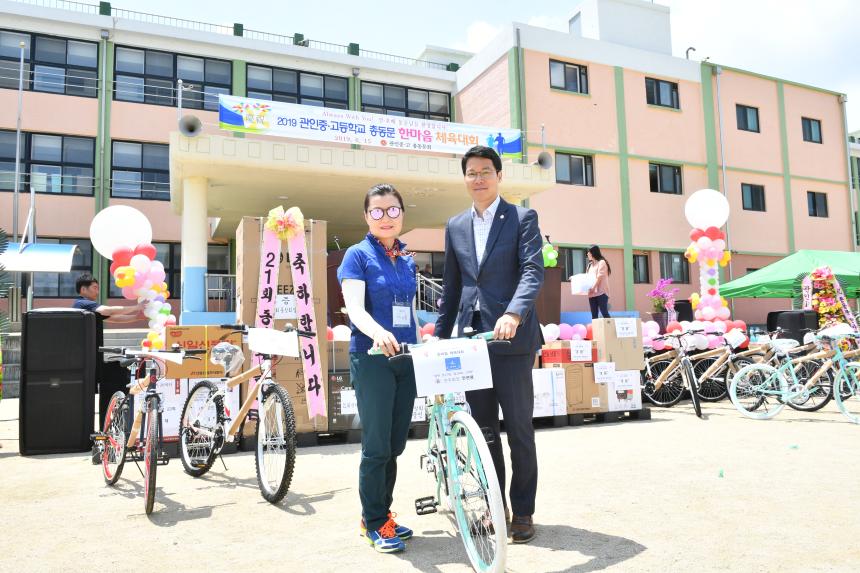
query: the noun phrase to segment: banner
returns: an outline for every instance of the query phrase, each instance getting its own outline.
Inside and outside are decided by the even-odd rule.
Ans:
[[[494,148],[503,159],[518,159],[522,157],[522,133],[516,129],[500,129],[447,122],[303,105],[223,95],[219,96],[219,120],[221,129],[242,132],[334,143],[353,144],[389,148],[463,155],[470,147],[482,145]]]

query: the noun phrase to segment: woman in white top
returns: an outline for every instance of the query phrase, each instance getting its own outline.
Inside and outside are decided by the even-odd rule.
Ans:
[[[588,250],[586,255],[589,262],[586,273],[593,279],[594,286],[589,289],[588,294],[590,307],[593,319],[598,318],[598,311],[604,319],[610,317],[608,310],[609,292],[609,284],[608,277],[611,272],[611,267],[602,254],[598,245],[593,245]]]

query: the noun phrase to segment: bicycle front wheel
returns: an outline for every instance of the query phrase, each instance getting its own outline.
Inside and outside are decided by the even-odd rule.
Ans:
[[[157,461],[159,446],[159,432],[160,421],[157,400],[154,398],[148,398],[146,405],[146,440],[144,446],[144,473],[145,495],[145,512],[150,515],[153,510],[156,485]]]
[[[707,378],[702,377],[705,372],[716,362],[717,358],[707,358],[693,362],[693,374],[696,378],[697,382],[697,393],[700,400],[707,402],[716,402],[721,400],[727,396],[727,389],[724,379],[724,373],[727,368],[725,364],[719,368],[716,372]]]
[[[852,362],[845,365],[837,376],[834,387],[839,389],[833,392],[834,398],[839,409],[851,422],[860,424],[860,363],[856,362]]]
[[[106,413],[103,431],[107,438],[104,442],[104,448],[102,454],[102,466],[104,478],[107,485],[114,485],[120,477],[125,463],[126,453],[127,430],[129,418],[129,407],[123,392],[119,391],[114,393],[110,400]]]
[[[824,407],[832,398],[832,370],[828,370],[821,375],[814,385],[789,400],[788,405],[795,410],[806,411],[817,411]],[[813,376],[823,365],[823,361],[817,360],[811,360],[799,363],[795,367],[795,372],[798,379],[801,384],[805,384],[807,380]]]
[[[291,399],[286,391],[276,383],[271,383],[263,391],[262,400],[259,407],[259,416],[257,432],[256,467],[258,482],[262,496],[271,503],[278,503],[286,494],[293,475],[296,451],[295,418]]]
[[[752,419],[768,419],[777,415],[785,406],[785,401],[781,399],[787,391],[785,379],[777,369],[765,364],[753,364],[743,368],[733,377],[729,391],[730,398],[738,411],[745,416]]]
[[[655,387],[655,382],[660,376],[671,364],[672,360],[658,360],[650,364],[651,377],[646,376],[644,381],[643,394],[650,403],[658,406],[669,407],[674,405],[681,399],[683,392],[683,384],[680,378],[680,369],[676,368],[668,376],[665,382],[658,388]]]
[[[695,413],[697,417],[702,418],[702,413],[699,395],[700,390],[698,386],[697,381],[692,364],[687,360],[682,366],[689,385],[690,394]]]
[[[223,404],[210,398],[218,391],[216,385],[210,381],[204,380],[195,385],[184,404],[180,424],[180,456],[185,472],[194,477],[199,477],[207,473],[212,466],[218,449],[223,443],[223,429],[218,422],[223,419]]]
[[[449,478],[451,482],[450,492],[459,529],[469,559],[475,571],[492,573],[504,571],[505,566],[507,542],[503,500],[494,465],[487,445],[480,429],[472,417],[461,410],[452,417],[450,441],[454,448],[449,450]]]

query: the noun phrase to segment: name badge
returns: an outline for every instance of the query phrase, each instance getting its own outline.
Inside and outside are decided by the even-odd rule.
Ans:
[[[411,324],[411,307],[409,306],[395,304],[393,307],[393,327],[409,327]]]

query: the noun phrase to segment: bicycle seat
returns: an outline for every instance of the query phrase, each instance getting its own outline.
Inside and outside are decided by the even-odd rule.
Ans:
[[[800,345],[799,342],[793,339],[774,339],[769,342],[770,346],[774,348],[777,352],[781,352],[786,353]]]

